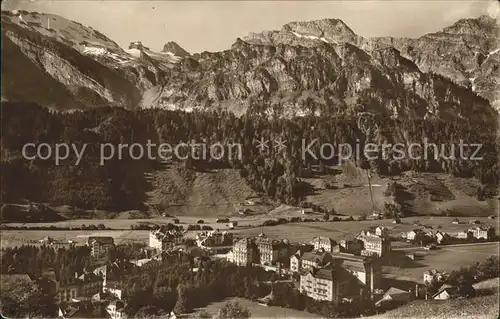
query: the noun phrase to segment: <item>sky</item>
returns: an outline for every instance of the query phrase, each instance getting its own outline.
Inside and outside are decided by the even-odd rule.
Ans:
[[[280,29],[287,22],[332,18],[340,18],[358,34],[364,36],[394,36],[417,37],[427,33],[437,31],[461,18],[476,17],[483,14],[488,14],[498,17],[500,5],[496,0],[460,0],[450,1],[431,0],[371,1],[366,0],[332,1],[158,1],[137,1],[127,0],[115,1],[85,0],[4,0],[1,5],[3,10],[19,9],[56,14],[92,27],[112,39],[124,48],[132,41],[140,41],[146,46],[159,51],[167,41],[174,41],[191,53],[205,51],[218,51],[229,49],[238,37],[242,37],[251,32]]]

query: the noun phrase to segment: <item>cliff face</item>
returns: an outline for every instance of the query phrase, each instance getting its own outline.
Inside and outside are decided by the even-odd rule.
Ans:
[[[126,50],[96,31],[57,16],[57,31],[52,31],[39,22],[47,19],[45,15],[25,13],[10,13],[3,15],[3,59],[16,66],[3,69],[2,99],[29,100],[61,109],[112,105],[128,107],[154,107],[186,110],[226,109],[238,114],[249,112],[272,116],[300,116],[308,114],[345,114],[366,110],[390,116],[455,118],[465,117],[483,120],[496,115],[491,105],[498,105],[498,23],[490,18],[464,19],[441,31],[414,39],[378,38],[362,38],[340,20],[334,19],[288,23],[280,30],[252,34],[235,42],[229,50],[214,53],[208,52],[191,55],[174,42],[167,43],[162,52],[154,52],[136,41]],[[27,72],[43,80],[42,89],[26,88],[33,84],[20,75]]]
[[[190,55],[189,52],[188,52],[185,50],[178,44],[176,42],[170,41],[171,42],[167,42],[164,46],[162,52],[170,52],[175,55],[181,57],[185,57]]]
[[[93,39],[88,36],[89,29],[77,24],[73,24],[59,17],[58,21],[68,26],[74,33],[69,33],[62,29],[55,31],[42,27],[34,22],[30,22],[27,17],[41,19],[46,17],[38,15],[20,13],[16,15],[2,15],[2,38],[3,42],[2,53],[3,65],[9,66],[2,69],[2,98],[6,100],[24,100],[38,103],[59,109],[71,109],[111,105],[115,106],[132,107],[140,100],[141,95],[139,90],[135,84],[127,79],[126,72],[122,69],[111,67],[111,63],[107,64],[88,53],[90,47],[88,41],[76,42],[76,33],[81,34],[94,43],[92,47],[94,56],[96,52],[111,52],[116,55],[125,53],[114,42],[102,36],[98,39]],[[36,83],[31,82],[26,78],[36,78],[41,80]],[[62,39],[59,34],[67,35]],[[47,32],[39,32],[40,28]],[[79,27],[77,33],[75,25]],[[52,20],[52,15],[47,18]]]
[[[159,105],[170,106],[175,105],[183,109],[220,107],[242,112],[248,111],[280,116],[293,116],[311,114],[353,113],[362,110],[393,116],[421,117],[438,116],[445,118],[464,117],[490,117],[494,114],[487,100],[475,94],[472,90],[438,74],[424,72],[412,61],[402,56],[397,49],[387,46],[373,49],[368,52],[353,44],[346,42],[332,44],[319,40],[316,44],[308,46],[281,44],[254,44],[238,39],[230,50],[217,53],[204,53],[195,57],[197,64],[194,71],[189,72],[182,64],[176,65],[162,95],[158,100]]]
[[[489,100],[497,110],[500,106],[500,96],[495,93],[499,91],[499,74],[498,69],[500,42],[500,28],[499,21],[487,16],[482,16],[476,19],[461,19],[454,24],[438,32],[425,35],[419,38],[415,39],[376,38],[365,40],[362,46],[368,50],[382,46],[391,46],[401,51],[404,56],[415,62],[418,67],[424,72],[433,72],[449,78],[458,84],[469,88],[481,96]]]
[[[275,44],[298,45],[309,47],[319,45],[323,42],[335,45],[344,42],[355,45],[372,56],[374,52],[382,48],[394,48],[401,52],[401,55],[415,63],[422,72],[432,72],[443,76],[462,86],[467,87],[481,96],[489,100],[497,110],[500,106],[500,96],[495,93],[499,91],[498,68],[498,61],[500,52],[499,21],[487,16],[482,16],[475,19],[462,19],[438,32],[428,34],[416,39],[383,37],[379,38],[364,38],[357,35],[340,20],[330,19],[306,22],[296,22],[285,25],[282,30],[250,34],[244,40],[250,43],[259,44]]]

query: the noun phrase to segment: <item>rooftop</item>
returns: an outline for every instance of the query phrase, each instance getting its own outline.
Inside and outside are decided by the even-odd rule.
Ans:
[[[367,262],[371,259],[365,256],[359,256],[350,254],[342,253],[333,253],[331,254],[334,259],[339,259],[355,261],[362,262]]]
[[[393,287],[390,287],[385,294],[387,296],[392,296],[404,294],[408,294],[408,292],[404,290]]]
[[[316,278],[331,280],[333,280],[334,276],[334,271],[331,269],[319,269],[313,273],[313,276]]]
[[[436,293],[432,296],[433,298],[446,290],[451,297],[455,297],[459,295],[458,288],[455,286],[454,286],[447,284],[443,284]]]
[[[87,242],[90,243],[95,241],[101,244],[114,244],[114,238],[109,236],[89,236]]]
[[[329,254],[325,252],[323,253],[309,252],[305,252],[302,257],[302,261],[303,260],[314,262],[318,262],[322,263],[327,256],[331,256]]]

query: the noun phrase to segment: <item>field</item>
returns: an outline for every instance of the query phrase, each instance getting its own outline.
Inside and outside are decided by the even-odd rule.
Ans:
[[[383,267],[383,273],[390,274],[390,277],[397,279],[413,280],[421,283],[423,279],[423,272],[427,270],[433,269],[450,272],[464,266],[470,266],[477,262],[480,262],[493,255],[498,255],[499,247],[499,242],[481,243],[469,244],[442,246],[437,250],[431,251],[426,251],[419,248],[415,249],[404,249],[408,251],[415,251],[420,257],[416,260],[402,267]],[[383,276],[388,278],[389,276]]]
[[[429,216],[422,216],[418,217],[411,217],[402,219],[402,224],[393,224],[390,219],[378,220],[354,221],[330,222],[292,223],[275,226],[270,226],[253,228],[241,229],[234,231],[241,236],[256,236],[262,233],[271,238],[280,239],[288,239],[292,241],[299,242],[310,241],[313,237],[320,236],[328,236],[337,241],[349,236],[354,236],[362,230],[372,226],[386,226],[389,230],[389,234],[393,236],[399,236],[402,232],[406,232],[418,227],[413,224],[418,221],[423,225],[432,226],[435,231],[441,225],[441,230],[453,235],[472,226],[468,224],[469,218],[461,218],[461,224],[456,225],[452,223],[453,217]],[[498,220],[493,220],[483,217],[476,218],[483,224],[495,227],[498,233]]]
[[[225,223],[217,223],[215,218],[204,218],[204,225],[210,226],[214,229],[228,230],[239,236],[252,237],[263,233],[270,238],[279,239],[288,239],[294,242],[308,242],[315,236],[328,236],[337,241],[347,237],[353,237],[362,230],[374,226],[386,226],[389,230],[389,234],[393,236],[400,236],[402,232],[406,232],[417,227],[415,222],[432,227],[435,231],[439,225],[441,230],[453,235],[460,231],[465,230],[472,226],[468,223],[469,219],[462,218],[461,224],[456,225],[451,223],[453,217],[434,217],[426,216],[403,218],[401,224],[393,224],[390,219],[379,220],[296,223],[291,223],[274,226],[257,227],[265,220],[281,217],[288,218],[302,216],[297,208],[282,205],[266,215],[231,218],[231,221],[238,221],[238,226],[233,230],[229,230],[229,225]],[[152,219],[123,219],[101,220],[97,219],[71,220],[49,223],[10,223],[9,226],[53,226],[61,228],[80,227],[84,225],[95,225],[102,224],[111,229],[102,231],[66,230],[8,230],[2,232],[2,242],[12,246],[16,242],[41,239],[47,235],[62,240],[74,239],[89,234],[108,233],[117,238],[125,238],[129,241],[140,240],[147,241],[147,231],[129,230],[132,225],[144,224],[164,224],[173,222],[173,218],[159,217]],[[184,216],[179,218],[181,224],[185,227],[190,224],[196,224],[199,217],[192,217]],[[492,220],[482,217],[477,218],[482,224],[495,227],[498,233],[498,220]],[[306,217],[314,218],[319,216],[314,215]],[[196,232],[189,232],[190,236]]]
[[[320,316],[303,311],[278,307],[267,307],[261,306],[256,302],[249,300],[241,298],[230,298],[220,302],[213,303],[203,308],[199,308],[205,310],[210,313],[215,315],[219,309],[223,307],[226,302],[231,301],[238,301],[243,308],[248,308],[251,313],[251,318],[285,318],[290,319],[297,318],[295,319],[306,318],[321,318]]]
[[[174,218],[168,217],[155,217],[157,218],[145,219],[81,219],[67,220],[58,222],[34,223],[5,223],[5,225],[16,227],[24,226],[27,227],[48,227],[53,226],[59,228],[81,227],[83,225],[97,225],[102,224],[111,229],[118,230],[126,230],[131,229],[131,225],[147,224],[151,225],[173,223]],[[216,223],[217,218],[213,217],[183,216],[178,216],[179,224],[185,226],[192,224],[196,224],[200,219],[204,221],[203,225],[207,225],[214,228],[227,229],[230,227],[227,223]],[[253,226],[262,224],[264,220],[272,218],[272,216],[268,217],[265,215],[257,215],[259,216],[238,217],[240,216],[231,217],[229,221],[237,221],[239,226]]]
[[[140,219],[72,219],[54,222],[20,223],[4,223],[13,227],[18,227],[22,226],[29,227],[48,227],[53,226],[59,228],[75,228],[84,225],[97,225],[102,224],[111,229],[118,230],[130,230],[132,225],[145,224],[162,224],[173,223],[174,217],[154,217],[156,218]],[[300,208],[284,205],[271,210],[267,214],[245,215],[237,215],[229,217],[230,221],[236,221],[239,227],[251,227],[260,225],[266,220],[280,218],[302,217],[313,218],[321,218],[322,214],[314,214],[306,216],[302,215]],[[174,216],[179,220],[179,224],[184,226],[197,223],[200,219],[204,221],[203,225],[208,225],[215,229],[229,229],[228,223],[218,223],[215,221],[219,218],[212,216]]]
[[[145,178],[151,183],[151,190],[147,191],[147,199],[145,203],[151,207],[143,211],[117,211],[87,210],[69,206],[52,206],[48,204],[43,212],[26,212],[23,205],[12,203],[7,205],[9,209],[2,213],[2,220],[6,222],[29,223],[44,222],[46,226],[50,222],[60,222],[59,225],[90,224],[102,223],[113,229],[127,229],[135,222],[129,220],[146,220],[157,221],[162,214],[179,217],[185,223],[192,223],[199,219],[212,220],[223,217],[233,218],[245,225],[253,225],[270,217],[282,217],[287,218],[301,216],[298,208],[284,205],[278,207],[274,201],[268,198],[262,198],[252,205],[246,205],[245,200],[249,197],[258,196],[235,169],[222,169],[205,172],[197,172],[185,169],[181,166],[168,164],[151,173],[146,174]],[[498,215],[499,209],[498,198],[492,198],[482,201],[477,200],[477,180],[453,177],[443,174],[408,173],[388,178],[374,175],[371,180],[373,198],[376,210],[383,211],[385,203],[397,202],[403,206],[406,214],[418,216],[443,215],[447,212],[459,216],[481,216]],[[360,216],[368,214],[372,211],[372,205],[366,172],[349,164],[341,166],[331,166],[327,174],[300,179],[305,183],[310,185],[310,190],[305,196],[305,201],[333,210],[342,216]],[[403,187],[402,195],[386,196],[385,191],[390,181],[395,181]],[[243,218],[236,213],[241,209],[248,209],[251,215]],[[71,220],[66,223],[61,220]]]
[[[401,175],[388,178],[375,175],[371,179],[373,198],[376,210],[382,210],[385,202],[395,201],[404,206],[406,210],[414,215],[439,215],[448,210],[462,216],[487,216],[498,212],[498,200],[494,198],[483,201],[479,201],[476,196],[478,182],[473,179],[460,178],[438,173],[420,173],[410,172]],[[364,215],[372,210],[372,205],[366,172],[347,163],[341,166],[331,166],[329,174],[308,178],[303,178],[302,181],[308,183],[313,190],[305,199],[308,201],[330,209],[334,208],[337,213],[348,215]],[[392,180],[404,187],[406,194],[395,199],[384,195],[387,185]]]
[[[349,215],[364,215],[372,210],[372,206],[367,177],[365,171],[348,164],[345,164],[340,168],[336,166],[329,167],[330,171],[336,174],[328,174],[312,178],[303,178],[302,181],[311,185],[314,191],[306,197],[306,201],[325,207],[329,209],[334,209],[337,213]],[[373,197],[376,209],[381,210],[388,199],[384,194],[389,179],[384,179],[374,175],[371,181]],[[327,183],[334,187],[327,188]]]

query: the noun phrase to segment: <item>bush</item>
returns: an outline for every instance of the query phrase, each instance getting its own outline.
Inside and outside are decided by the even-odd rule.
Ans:
[[[284,224],[288,223],[288,220],[285,218],[279,218],[277,221],[278,224]]]
[[[204,220],[198,220],[197,223],[200,224],[204,224]]]
[[[264,221],[262,225],[265,226],[274,226],[278,225],[278,222],[275,220],[268,220]]]
[[[187,228],[188,231],[192,231],[201,230],[201,226],[199,225],[189,225]]]

